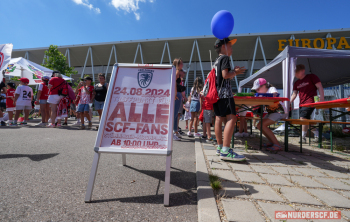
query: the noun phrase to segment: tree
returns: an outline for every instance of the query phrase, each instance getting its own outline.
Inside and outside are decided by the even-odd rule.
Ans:
[[[55,45],[50,45],[49,49],[46,51],[45,52],[46,57],[44,59],[44,64],[41,64],[45,67],[50,69],[59,71],[60,73],[65,75],[71,77],[72,74],[77,74],[77,71],[74,70],[74,67],[69,67],[67,63],[67,58],[59,51],[57,46]]]

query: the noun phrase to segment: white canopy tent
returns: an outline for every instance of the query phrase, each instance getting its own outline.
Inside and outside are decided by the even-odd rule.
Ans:
[[[258,78],[264,78],[278,89],[283,89],[283,96],[290,99],[293,90],[293,86],[295,75],[295,70],[296,64],[304,64],[306,69],[306,73],[312,73],[317,75],[320,79],[323,87],[330,87],[348,83],[350,82],[350,50],[332,50],[326,49],[304,48],[287,46],[283,51],[268,64],[253,75],[241,81],[239,85],[239,92],[241,92],[243,88],[250,88],[253,86],[253,82]],[[284,102],[288,110],[289,110],[289,102]]]
[[[44,76],[48,76],[51,77],[53,70],[51,70],[47,68],[30,61],[21,57],[17,58],[12,58],[9,63],[7,67],[5,75],[9,76],[13,76],[24,77],[29,79],[29,85],[36,85],[41,83],[42,82],[41,78]],[[64,80],[73,80],[73,79],[67,76],[63,75],[62,74]]]

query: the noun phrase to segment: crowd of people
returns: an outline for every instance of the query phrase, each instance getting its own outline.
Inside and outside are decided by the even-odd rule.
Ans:
[[[196,78],[189,95],[186,99],[181,79],[183,75],[183,64],[180,58],[174,60],[173,64],[177,70],[176,75],[177,93],[175,99],[175,104],[183,103],[184,114],[182,119],[186,121],[187,137],[200,137],[209,142],[213,142],[217,143],[217,149],[216,153],[221,159],[231,161],[242,161],[246,159],[245,156],[237,154],[230,148],[231,138],[234,132],[237,117],[240,116],[240,122],[239,131],[235,133],[234,137],[248,137],[247,128],[247,123],[245,119],[247,112],[242,109],[236,108],[232,90],[231,81],[234,77],[243,73],[247,70],[243,67],[235,67],[232,69],[230,63],[230,57],[232,53],[232,46],[237,41],[226,38],[221,40],[216,40],[214,47],[218,54],[213,67],[215,70],[215,83],[219,99],[214,103],[207,102],[203,93],[203,80],[200,78]],[[296,66],[295,73],[297,80],[294,84],[291,100],[291,107],[298,94],[300,98],[300,105],[314,102],[314,97],[320,94],[320,101],[324,101],[324,93],[322,85],[319,78],[313,74],[305,75],[305,66],[301,64]],[[284,150],[269,126],[283,119],[288,118],[289,112],[283,102],[279,102],[273,105],[264,106],[265,115],[262,122],[254,123],[254,128],[261,130],[269,142],[263,145],[267,150],[276,152]],[[270,84],[266,79],[259,78],[254,81],[253,86],[251,90],[261,94],[278,94],[277,89]],[[174,131],[173,140],[179,141],[184,134],[179,127],[177,121],[179,117],[175,115],[174,120],[177,124],[174,124]],[[314,108],[300,108],[299,113],[300,119],[310,119]],[[306,144],[306,134],[309,126],[303,126],[302,131],[302,139]],[[202,123],[203,135],[198,132],[199,119]],[[211,136],[211,126],[214,126],[216,140]],[[175,105],[175,113],[182,112],[179,105]],[[314,128],[315,140],[318,140],[319,132]],[[257,108],[251,107],[255,112],[256,117],[260,112]]]
[[[183,69],[183,62],[181,58],[177,58],[172,62],[176,69],[176,77],[174,117],[173,140],[180,141],[182,136],[199,137],[209,142],[217,143],[217,154],[222,160],[237,161],[243,161],[245,157],[234,152],[230,147],[231,140],[237,120],[237,116],[240,116],[240,127],[234,136],[241,137],[250,136],[247,132],[246,111],[236,108],[232,90],[231,81],[235,76],[242,74],[247,70],[243,67],[230,67],[230,57],[232,53],[232,46],[237,41],[226,38],[216,40],[214,47],[218,55],[213,66],[215,73],[215,82],[218,100],[210,102],[205,99],[203,88],[204,84],[203,80],[199,77],[195,79],[192,87],[187,98],[184,83],[185,73]],[[54,71],[51,77],[43,76],[36,95],[33,94],[33,89],[28,86],[29,82],[28,78],[21,78],[18,86],[11,82],[6,85],[4,80],[1,84],[1,93],[6,95],[6,108],[9,126],[26,125],[29,117],[29,111],[36,107],[37,115],[41,114],[42,121],[35,126],[45,126],[51,128],[60,127],[67,124],[67,118],[73,115],[78,121],[72,125],[83,129],[92,127],[92,106],[94,102],[94,108],[98,113],[100,120],[108,88],[105,77],[101,72],[98,76],[100,82],[93,87],[91,77],[82,78],[74,91],[71,83],[67,83],[58,71]],[[313,103],[318,90],[320,97],[320,101],[324,101],[324,91],[319,78],[313,74],[305,75],[305,66],[300,64],[296,66],[295,76],[298,80],[294,84],[291,104],[299,94],[300,104]],[[264,110],[267,114],[260,123],[253,125],[265,135],[269,142],[263,145],[269,151],[282,151],[282,147],[269,126],[287,117],[289,112],[282,101],[273,105],[265,106]],[[266,79],[260,78],[255,80],[251,90],[263,94],[278,94],[277,89],[270,84]],[[300,119],[310,119],[314,108],[300,108]],[[183,132],[179,125],[180,117],[186,122],[187,133]],[[306,143],[306,133],[309,126],[302,126],[302,140]],[[6,125],[2,110],[0,110],[0,120],[2,126]],[[203,134],[198,133],[198,127],[201,120],[202,124]],[[316,141],[320,132],[313,130]],[[211,132],[211,126],[214,126],[215,134],[215,139]],[[23,116],[22,121],[18,122],[21,113]]]
[[[31,110],[32,112],[32,117],[37,117],[41,114],[41,122],[35,125],[37,126],[53,128],[60,127],[68,124],[67,119],[72,116],[78,121],[71,126],[80,126],[80,129],[86,129],[85,123],[87,123],[87,128],[92,128],[92,105],[94,102],[94,109],[99,113],[99,120],[101,116],[108,88],[108,83],[106,83],[104,74],[101,73],[98,75],[99,81],[94,87],[92,84],[92,77],[87,77],[81,80],[74,91],[73,84],[62,79],[62,74],[55,70],[51,77],[47,76],[42,76],[42,83],[39,84],[36,95],[34,95],[32,87],[28,86],[29,82],[29,78],[20,78],[18,87],[13,81],[6,84],[4,79],[0,84],[2,99],[6,101],[4,106],[0,109],[0,118],[1,126],[10,126],[27,125]],[[3,112],[6,108],[7,114],[6,119]]]

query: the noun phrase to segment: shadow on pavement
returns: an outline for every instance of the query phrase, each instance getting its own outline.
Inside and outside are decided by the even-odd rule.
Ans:
[[[52,158],[58,155],[60,153],[53,153],[51,154],[19,154],[6,154],[0,155],[0,159],[4,159],[17,158],[27,157],[33,161],[40,161]]]
[[[174,193],[170,193],[170,206],[195,205],[197,204],[197,199],[196,188],[197,190],[196,181],[196,173],[184,171],[176,168],[171,168],[174,170],[179,170],[177,171],[171,171],[171,182],[170,180],[171,185],[181,188],[183,192]],[[142,203],[147,203],[164,204],[164,193],[158,194],[160,189],[164,189],[160,187],[160,181],[164,182],[165,176],[165,171],[161,171],[141,170],[134,168],[130,166],[124,166],[128,168],[152,177],[159,180],[157,190],[155,195],[140,196],[123,198],[114,198],[110,199],[94,200],[89,203],[97,203],[117,201],[121,202]]]
[[[175,186],[179,187],[186,190],[193,189],[191,188],[196,187],[196,173],[192,172],[182,171],[184,170],[180,170],[182,172],[175,171],[171,171],[171,179],[170,183]],[[141,173],[152,177],[161,181],[164,181],[165,177],[165,171],[159,171],[141,170],[134,168],[130,166],[124,166],[126,167]],[[172,169],[178,170],[177,169],[172,167]]]
[[[146,203],[159,204],[163,204],[164,202],[164,197],[163,193],[158,195],[153,195],[141,196],[133,197],[121,198],[117,198],[98,200],[94,200],[88,203],[97,203],[112,202],[116,201],[128,203]],[[170,193],[170,207],[173,207],[187,205],[196,205],[197,203],[197,198],[195,194],[190,191],[193,194],[189,194],[185,192],[177,193]]]

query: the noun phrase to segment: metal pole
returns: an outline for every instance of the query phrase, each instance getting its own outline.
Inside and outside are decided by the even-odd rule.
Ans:
[[[92,68],[93,82],[95,82],[95,78],[94,71],[93,60],[92,49],[90,46],[90,52],[91,62]]]
[[[98,153],[96,152],[93,159],[93,163],[92,166],[88,183],[85,199],[85,202],[90,202],[94,186],[96,176],[98,167],[98,165],[100,157],[100,153]]]
[[[134,62],[133,63],[137,62],[136,61],[136,59],[138,52],[138,48],[139,50],[140,43],[137,45],[137,49],[135,55]]]
[[[267,64],[265,55],[262,43],[260,36],[258,37],[261,49],[264,61],[266,67]]]
[[[340,98],[345,98],[344,91],[344,85],[340,85],[339,87],[340,93]],[[346,115],[343,115],[341,118],[342,123],[343,122],[346,122]],[[345,108],[340,108],[340,111],[345,112]],[[343,129],[345,127],[347,126],[344,124],[342,124]]]
[[[115,52],[115,45],[113,45],[111,49],[110,57],[109,58],[106,71],[105,74],[105,75],[107,79],[107,75],[109,67],[109,66],[113,52],[113,49]],[[115,54],[115,59],[117,63],[116,53]]]
[[[253,57],[252,64],[250,72],[250,76],[251,76],[253,71],[254,65],[256,54],[256,53],[258,42],[259,37],[258,39],[257,37],[254,51]]]
[[[71,66],[70,53],[70,49],[68,47],[67,51],[68,49],[68,64],[70,68]]]
[[[261,105],[260,108],[260,148],[259,148],[261,151],[262,147],[262,133],[263,119],[263,111],[264,113],[263,109],[263,105]]]
[[[139,43],[140,45],[140,51],[141,61],[143,65],[144,63],[143,59],[142,48],[141,43]]]
[[[86,58],[83,69],[81,76],[82,79],[84,74],[84,73],[87,61],[90,50],[88,49],[87,53]]]
[[[171,59],[170,50],[168,42],[166,42],[168,50],[169,62],[170,66],[172,64]]]
[[[333,121],[332,116],[332,108],[329,108],[329,112],[330,126],[330,138],[331,152],[333,152],[333,140],[332,125],[332,119]]]
[[[195,45],[195,41],[194,41],[192,49],[189,63],[189,67],[186,74],[186,80],[185,85],[187,88],[188,80],[188,76],[189,72],[192,59],[193,55],[193,53]]]
[[[194,82],[196,78],[197,65],[197,62],[194,62]]]
[[[44,55],[42,63],[43,65],[45,62],[46,55]]]
[[[166,157],[166,165],[165,176],[164,193],[164,206],[169,206],[170,187],[170,177],[171,165],[172,155],[170,155]]]
[[[201,58],[199,49],[198,45],[198,41],[196,39],[195,41],[196,43],[198,56],[200,64],[202,75],[203,81],[205,81],[204,73],[203,70]]]
[[[162,64],[165,51],[167,44],[167,42],[165,42],[162,55],[161,59],[160,64]]]
[[[234,63],[233,62],[232,55],[230,56],[231,64],[231,65],[234,70]],[[237,89],[237,91],[239,87],[238,83],[237,76],[235,76],[235,80]]]
[[[125,166],[126,164],[126,154],[122,154],[122,166]]]
[[[114,44],[113,46],[115,59],[115,63],[117,63],[117,57],[116,48]]]

